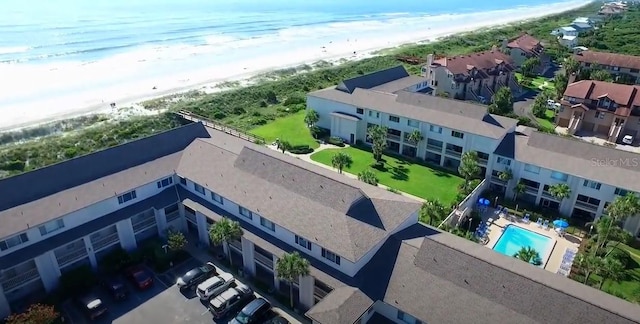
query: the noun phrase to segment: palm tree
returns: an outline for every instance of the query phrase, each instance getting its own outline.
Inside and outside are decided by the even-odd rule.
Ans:
[[[565,199],[570,197],[571,193],[571,188],[565,183],[561,183],[559,184],[555,184],[549,187],[549,193],[556,198],[560,200],[561,204],[564,199]]]
[[[506,182],[508,186],[508,183],[511,179],[512,181],[513,175],[511,169],[508,168],[503,171],[500,171],[498,174],[498,178],[502,181]]]
[[[608,239],[609,233],[611,228],[614,224],[622,221],[627,217],[632,216],[640,212],[640,200],[634,193],[629,193],[624,196],[617,196],[614,200],[608,207],[606,211],[611,220],[609,227],[603,237],[602,236],[601,247],[605,245]]]
[[[565,63],[564,61],[563,66],[565,70],[566,75],[570,75],[578,71],[579,67],[580,67],[580,63],[572,57],[568,57],[570,58],[565,59]]]
[[[337,169],[341,175],[344,167],[348,167],[352,164],[353,160],[352,160],[351,156],[346,153],[342,152],[337,152],[337,153],[333,155],[331,162],[333,167]]]
[[[290,305],[292,309],[294,307],[293,296],[293,282],[294,282],[301,277],[309,275],[310,271],[310,263],[297,252],[290,253],[286,253],[276,261],[276,270],[278,278],[287,281],[290,289]]]
[[[614,282],[618,282],[624,277],[625,273],[625,269],[623,263],[617,259],[609,258],[604,258],[601,267],[598,272],[602,279],[600,280],[599,288],[601,291],[604,284],[607,279],[613,280]]]
[[[288,141],[284,140],[277,140],[277,148],[284,153],[290,149],[291,149],[292,146]]]
[[[529,246],[525,247],[522,247],[518,252],[513,255],[515,258],[519,259],[528,263],[532,263],[537,262],[535,261],[539,259],[539,254],[536,250]]]
[[[376,175],[373,171],[369,169],[364,169],[366,170],[361,171],[357,176],[360,181],[376,186],[378,185],[378,180]]]
[[[423,137],[420,131],[418,130],[413,130],[409,135],[407,138],[407,140],[413,144],[417,145],[419,142],[423,140]]]
[[[522,194],[526,191],[526,187],[524,183],[525,182],[519,181],[513,189],[514,195],[513,201],[517,200],[517,197]]]
[[[598,257],[591,255],[583,254],[579,254],[575,259],[575,264],[581,269],[584,274],[584,284],[588,284],[588,280],[593,272],[598,272],[602,265],[602,259]]]
[[[230,241],[241,239],[243,235],[243,231],[238,221],[233,221],[227,218],[223,218],[216,222],[210,227],[209,232],[209,236],[214,245],[223,245],[225,250],[228,254],[230,265],[232,265],[232,260],[228,245]]]
[[[447,217],[447,211],[442,203],[438,200],[431,200],[431,199],[424,202],[419,212],[419,220],[428,224],[432,226],[437,226],[441,222]]]
[[[461,158],[461,162],[458,168],[459,173],[465,180],[464,189],[468,189],[471,180],[475,178],[480,174],[481,170],[478,164],[478,156],[477,152],[473,151],[468,151],[463,153]]]
[[[380,162],[382,159],[382,155],[387,146],[387,131],[388,131],[387,127],[378,125],[373,125],[367,129],[367,134],[372,142],[372,150],[373,156],[376,162]]]
[[[312,109],[308,109],[304,118],[304,121],[307,125],[307,127],[311,127],[315,125],[319,120],[319,115],[316,111]]]

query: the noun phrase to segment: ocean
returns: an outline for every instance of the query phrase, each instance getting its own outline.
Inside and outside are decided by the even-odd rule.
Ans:
[[[55,1],[29,0],[1,0],[0,5],[0,106],[5,124],[24,122],[47,113],[57,114],[107,102],[153,95],[153,91],[192,86],[207,80],[223,79],[270,68],[347,55],[474,28],[479,25],[488,25],[536,16],[553,8],[557,11],[589,1],[572,1],[561,3],[557,0],[500,0],[484,1],[462,0],[406,0],[399,4],[392,1],[282,0],[171,0],[59,0]]]

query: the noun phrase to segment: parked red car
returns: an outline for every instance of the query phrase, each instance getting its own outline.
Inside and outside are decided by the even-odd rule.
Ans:
[[[127,277],[137,288],[142,290],[150,287],[153,283],[153,279],[149,272],[143,266],[139,265],[128,268],[125,272]]]

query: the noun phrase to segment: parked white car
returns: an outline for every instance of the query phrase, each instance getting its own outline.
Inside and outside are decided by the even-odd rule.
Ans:
[[[235,279],[232,274],[223,272],[214,277],[208,279],[203,282],[197,286],[196,293],[201,300],[207,300],[213,297],[218,295],[226,290],[234,283],[235,283]]]
[[[631,135],[625,135],[622,140],[623,143],[628,145],[632,145],[634,140],[634,137]]]

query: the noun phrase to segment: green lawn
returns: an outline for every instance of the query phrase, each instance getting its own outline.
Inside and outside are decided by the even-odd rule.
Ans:
[[[627,272],[625,278],[619,282],[615,282],[608,280],[606,281],[602,289],[614,295],[636,303],[640,303],[640,250],[631,247],[620,243],[617,248],[627,251],[630,254],[631,258],[630,264],[627,265]],[[594,274],[592,279],[591,277],[589,281],[600,282],[600,277]]]
[[[311,155],[311,159],[317,162],[330,166],[333,155],[340,151],[347,153],[351,156],[353,163],[350,167],[344,169],[345,172],[356,174],[366,169],[372,169],[376,174],[380,184],[426,199],[437,199],[447,205],[451,204],[454,200],[458,192],[458,187],[464,180],[458,176],[441,170],[431,168],[424,165],[388,156],[384,156],[386,170],[382,171],[371,168],[370,166],[374,161],[371,152],[353,147],[338,149],[326,149],[315,153]]]
[[[279,118],[265,125],[250,130],[250,133],[264,138],[267,144],[274,142],[277,138],[287,141],[293,145],[308,145],[312,148],[316,148],[320,146],[311,134],[304,121],[306,111],[302,109],[302,111],[286,117]]]
[[[533,78],[525,78],[522,74],[517,72],[516,77],[517,81],[523,86],[530,89],[537,91],[548,89],[555,89],[555,87],[552,80],[541,76],[537,76]]]
[[[552,130],[555,129],[554,119],[555,117],[555,112],[552,110],[547,109],[545,113],[545,117],[544,118],[540,118],[536,117],[537,122],[539,126],[543,128]]]

